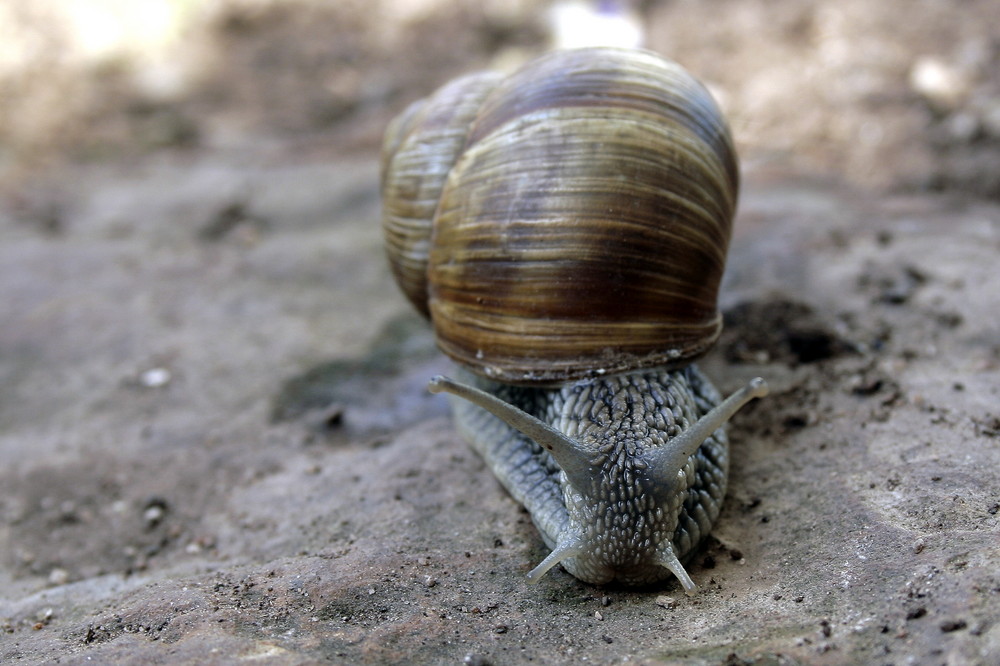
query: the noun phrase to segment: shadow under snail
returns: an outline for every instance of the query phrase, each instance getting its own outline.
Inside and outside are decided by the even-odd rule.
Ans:
[[[675,575],[689,594],[695,586],[681,563],[708,533],[720,510],[727,483],[729,446],[723,425],[746,403],[768,392],[760,377],[724,400],[692,362],[712,346],[722,327],[717,301],[738,193],[738,162],[727,125],[708,91],[680,66],[648,51],[595,48],[550,52],[508,76],[481,72],[457,79],[407,108],[387,129],[382,154],[383,227],[393,275],[410,301],[431,320],[439,347],[459,364],[460,381],[436,376],[429,390],[452,393],[455,423],[514,498],[528,509],[551,553],[527,575],[533,583],[558,563],[585,583],[644,585]]]

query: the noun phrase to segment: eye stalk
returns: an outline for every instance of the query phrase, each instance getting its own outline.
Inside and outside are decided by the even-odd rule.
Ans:
[[[439,375],[431,379],[427,389],[432,393],[446,392],[464,399],[489,412],[517,431],[534,441],[548,452],[566,474],[570,484],[581,494],[586,493],[593,474],[590,464],[590,454],[581,444],[549,425],[524,411],[484,391]]]
[[[650,475],[656,485],[671,485],[676,481],[677,472],[685,466],[687,461],[714,432],[725,425],[739,410],[755,398],[765,397],[770,390],[764,378],[758,377],[753,379],[703,416],[689,428],[670,440],[667,445],[647,452],[645,456],[650,468]]]

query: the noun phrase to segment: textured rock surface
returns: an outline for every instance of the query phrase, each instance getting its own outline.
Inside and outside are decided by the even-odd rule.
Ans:
[[[768,378],[773,395],[746,408],[734,422],[730,493],[712,537],[688,567],[701,592],[688,599],[674,582],[641,592],[585,586],[558,569],[532,588],[523,577],[546,553],[537,531],[452,428],[444,399],[426,393],[426,378],[448,368],[390,280],[379,240],[375,154],[388,118],[451,76],[485,64],[509,65],[547,47],[545,3],[384,0],[220,0],[210,3],[0,2],[0,520],[0,663],[583,663],[1000,663],[1000,130],[1000,74],[994,0],[945,1],[720,0],[713,3],[640,1],[649,47],[678,59],[709,83],[729,113],[748,175],[723,292],[727,332],[702,368],[726,393],[758,373]],[[156,27],[164,43],[126,23],[100,34],[72,26],[92,16],[72,8],[126,6],[138,26]],[[165,21],[151,21],[131,5],[159,7]],[[100,58],[94,47],[118,34],[122,43]]]
[[[727,333],[703,367],[726,392],[757,373],[770,379],[772,396],[747,408],[731,430],[734,457],[729,497],[711,540],[689,568],[701,592],[686,598],[675,583],[644,591],[590,588],[556,569],[534,588],[522,578],[546,553],[536,530],[451,427],[443,398],[426,395],[424,381],[445,365],[393,286],[381,258],[373,162],[308,164],[263,153],[216,155],[66,173],[58,197],[64,220],[58,233],[7,215],[0,225],[0,449],[4,462],[0,477],[0,662],[142,662],[323,661],[618,662],[766,663],[919,662],[989,663],[1000,651],[1000,314],[1000,209],[936,197],[884,197],[751,169],[726,284]]]

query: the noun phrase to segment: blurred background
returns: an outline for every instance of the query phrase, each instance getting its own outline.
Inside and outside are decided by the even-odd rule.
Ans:
[[[497,0],[6,0],[0,4],[0,186],[7,195],[59,164],[129,160],[157,151],[198,151],[265,141],[285,142],[313,160],[376,151],[386,122],[406,105],[456,74],[482,67],[508,68],[550,47],[602,41],[641,44],[681,62],[709,85],[729,114],[746,165],[792,168],[801,174],[840,177],[885,190],[941,190],[974,197],[1000,199],[1000,45],[995,0],[607,0],[602,2]]]

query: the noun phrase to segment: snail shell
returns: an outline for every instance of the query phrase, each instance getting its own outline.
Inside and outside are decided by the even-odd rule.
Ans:
[[[760,379],[720,405],[718,393],[690,363],[713,345],[722,326],[717,301],[737,199],[739,166],[727,125],[707,90],[680,66],[646,51],[600,48],[552,52],[507,77],[489,73],[460,78],[404,111],[387,129],[382,158],[383,225],[392,272],[408,298],[433,324],[439,348],[472,373],[462,384],[436,377],[431,389],[454,393],[457,424],[517,500],[528,508],[553,552],[531,575],[535,580],[558,562],[586,582],[647,583],[675,573],[688,588],[694,587],[680,563],[712,525],[725,491],[729,447],[721,425],[743,404],[767,391]]]
[[[736,157],[725,122],[707,91],[680,67],[650,53],[611,49],[586,49],[548,54],[504,80],[489,74],[462,78],[404,113],[390,131],[385,154],[385,226],[392,267],[412,302],[431,317],[442,350],[477,373],[505,382],[560,382],[600,374],[688,361],[707,350],[720,333],[721,320],[716,303],[739,185]]]

